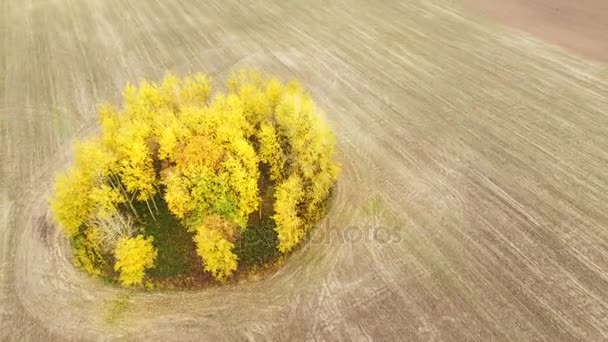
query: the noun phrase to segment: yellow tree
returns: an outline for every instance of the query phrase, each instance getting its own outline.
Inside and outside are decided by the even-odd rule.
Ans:
[[[166,112],[177,112],[180,104],[180,95],[182,91],[182,81],[176,76],[168,71],[163,79],[162,83],[157,88],[159,100],[159,110]]]
[[[103,104],[99,106],[98,113],[99,120],[101,127],[101,140],[105,147],[110,149],[114,149],[116,140],[117,140],[120,123],[122,118],[119,112],[115,108],[108,104]]]
[[[285,89],[283,85],[279,80],[275,78],[271,78],[266,82],[264,92],[265,90],[265,96],[268,100],[273,113]]]
[[[153,162],[150,150],[147,141],[150,132],[150,128],[144,121],[130,121],[123,124],[121,133],[117,141],[119,156],[119,172],[122,182],[130,193],[136,193],[139,200],[144,201],[151,197],[155,192],[154,186],[156,177],[152,163]]]
[[[321,207],[322,203],[327,199],[333,186],[337,180],[340,168],[339,164],[334,161],[334,151],[335,139],[329,128],[320,123],[318,127],[315,127],[316,131],[314,138],[309,140],[310,152],[313,157],[309,160],[303,160],[310,165],[313,171],[308,179],[308,183],[305,190],[307,206],[306,218],[310,221],[314,221],[320,218],[319,216],[323,214]]]
[[[186,177],[180,174],[174,169],[164,170],[162,177],[162,183],[166,186],[164,197],[170,211],[178,218],[184,220],[193,211],[195,204],[194,199],[191,195],[191,187],[192,189],[191,181]]]
[[[242,228],[246,226],[248,215],[256,210],[259,204],[258,185],[259,172],[257,166],[257,158],[252,147],[245,140],[238,140],[231,146],[222,145],[203,137],[193,137],[188,145],[176,154],[176,167],[163,173],[163,182],[166,186],[165,199],[173,213],[180,218],[190,218],[188,225],[193,231],[199,224],[201,219],[210,214],[216,213],[231,219]]]
[[[228,221],[217,215],[210,215],[197,230],[194,240],[197,247],[197,254],[202,258],[204,269],[212,274],[214,278],[220,281],[224,281],[237,269],[238,257],[233,253],[234,245],[230,240],[235,232],[234,225]]]
[[[125,101],[125,116],[130,121],[141,121],[145,122],[147,126],[151,127],[154,122],[155,116],[157,110],[164,107],[164,103],[157,86],[154,83],[146,81],[142,81],[138,87],[128,84],[123,92],[123,96]]]
[[[116,168],[120,179],[120,184],[124,185],[126,191],[131,195],[127,199],[134,214],[138,215],[131,203],[134,198],[140,201],[145,201],[149,211],[154,218],[154,215],[148,201],[157,193],[157,189],[158,181],[154,164],[153,154],[150,147],[150,140],[151,128],[149,124],[142,120],[131,120],[127,119],[122,123],[120,132],[115,145],[119,161]]]
[[[246,120],[244,109],[244,104],[241,98],[233,94],[227,96],[217,95],[204,112],[201,126],[199,126],[200,130],[195,133],[210,136],[215,136],[219,143],[223,143],[228,142],[238,136],[248,138],[253,132],[253,126]]]
[[[317,110],[309,95],[303,92],[302,88],[296,84],[292,84],[277,106],[276,119],[278,130],[289,146],[290,155],[286,158],[291,161],[290,170],[297,170],[303,177],[306,208],[306,218],[310,221],[318,219],[321,213],[320,206],[326,200],[339,172],[339,165],[334,162],[334,151],[335,139],[329,127],[321,119],[321,115]]]
[[[272,114],[284,90],[283,84],[275,78],[269,79],[257,71],[252,70],[243,69],[232,74],[228,81],[228,85],[229,93],[236,95],[240,98],[243,103],[243,110],[246,118],[252,127],[256,127],[261,123],[267,121]]]
[[[225,172],[228,177],[230,187],[238,199],[239,216],[245,221],[238,224],[242,227],[245,227],[247,216],[258,208],[260,200],[258,188],[259,170],[258,166],[259,160],[253,148],[249,142],[240,136],[231,141],[228,148],[230,152],[222,165],[222,169],[220,173]]]
[[[199,106],[205,104],[208,100],[210,96],[212,88],[211,79],[205,74],[198,73],[194,75],[189,76],[184,79],[183,86],[180,93],[180,100],[182,105],[189,106]]]
[[[50,199],[50,206],[56,220],[61,226],[68,237],[73,237],[78,233],[81,226],[90,216],[93,208],[88,196],[94,184],[91,179],[80,170],[72,166],[66,173],[58,175],[55,181],[54,195]]]
[[[217,96],[203,113],[193,111],[182,113],[180,117],[188,116],[187,121],[193,134],[174,151],[175,168],[163,174],[163,182],[167,187],[165,198],[171,210],[180,218],[185,218],[190,229],[195,230],[199,227],[202,219],[211,214],[219,214],[231,220],[238,225],[245,228],[249,214],[256,210],[259,204],[259,199],[257,182],[259,177],[258,160],[256,153],[251,144],[245,137],[251,128],[244,116],[240,100],[235,96]],[[182,200],[180,196],[187,199]]]
[[[331,189],[335,183],[340,169],[339,165],[333,163],[328,165],[324,165],[319,172],[315,174],[306,189],[306,200],[307,204],[305,216],[308,221],[314,221],[320,218],[323,213],[321,206],[323,203],[329,196]]]
[[[200,220],[211,213],[215,212],[228,216],[233,216],[236,209],[235,196],[230,194],[227,179],[218,175],[219,168],[226,152],[221,145],[217,144],[215,140],[205,136],[193,136],[175,152],[175,166],[164,171],[162,175],[162,182],[166,186],[165,199],[170,210],[178,217],[183,220],[192,231],[196,230],[200,224]]]
[[[279,240],[278,250],[283,253],[290,251],[300,242],[304,234],[304,227],[302,219],[299,217],[298,206],[302,200],[304,195],[303,186],[301,178],[294,173],[282,183],[277,186],[275,194],[275,202],[274,207],[275,213],[273,217],[276,224],[276,230]]]
[[[175,158],[175,154],[178,149],[179,145],[184,144],[191,136],[191,132],[180,117],[173,113],[169,112],[165,112],[157,118],[157,123],[155,126],[154,133],[158,143],[158,158],[162,160],[172,160]]]
[[[195,202],[193,210],[186,221],[187,227],[191,230],[196,230],[207,216],[214,214],[221,215],[244,228],[247,219],[240,216],[237,195],[230,189],[229,180],[225,174],[217,174],[207,171],[192,179],[192,184],[191,195]]]
[[[133,238],[124,238],[120,239],[116,247],[115,254],[116,262],[113,268],[120,273],[119,278],[120,282],[125,286],[141,284],[145,275],[145,271],[153,267],[157,254],[157,249],[152,245],[153,237],[144,238],[141,234]]]
[[[78,233],[80,227],[97,212],[98,203],[95,198],[97,186],[103,183],[104,179],[109,175],[111,167],[115,160],[114,156],[102,147],[100,140],[93,139],[75,144],[75,164],[68,169],[65,173],[61,174],[56,178],[54,195],[50,198],[51,209],[56,219],[60,224],[68,236],[72,237]],[[115,196],[107,200],[117,203],[121,200]],[[109,210],[106,206],[100,210]],[[93,159],[96,163],[90,163]]]
[[[283,178],[284,169],[286,160],[285,156],[274,127],[268,123],[262,123],[257,134],[259,143],[259,156],[261,161],[267,164],[270,170],[270,178],[275,181],[281,181]]]
[[[305,178],[310,179],[315,171],[316,158],[319,152],[316,146],[313,146],[317,137],[318,131],[319,119],[315,112],[314,104],[306,94],[298,92],[294,94],[286,94],[277,107],[276,114],[276,119],[278,131],[285,139],[288,142],[292,156],[289,159],[295,164],[294,167],[300,170]]]

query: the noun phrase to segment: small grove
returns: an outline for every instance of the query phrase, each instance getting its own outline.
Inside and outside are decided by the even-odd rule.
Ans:
[[[106,104],[99,107],[100,133],[93,137],[76,143],[74,163],[57,177],[50,205],[55,218],[71,242],[74,264],[90,274],[119,282],[125,286],[154,285],[154,281],[197,272],[191,267],[193,256],[199,270],[222,282],[227,281],[238,269],[266,262],[293,250],[324,214],[327,202],[340,169],[333,159],[335,140],[331,131],[323,121],[309,95],[297,82],[284,83],[256,72],[244,70],[235,74],[228,80],[225,94],[212,94],[212,82],[206,75],[198,74],[181,79],[169,74],[159,84],[144,81],[137,87],[128,84],[124,91],[124,108],[120,110]]]

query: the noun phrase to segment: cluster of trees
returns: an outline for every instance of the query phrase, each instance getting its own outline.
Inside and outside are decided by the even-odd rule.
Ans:
[[[325,202],[337,178],[339,168],[333,159],[335,142],[332,132],[323,121],[309,95],[295,82],[285,84],[254,71],[245,70],[235,74],[228,80],[226,94],[212,94],[212,83],[208,76],[199,74],[181,79],[169,74],[161,83],[143,82],[137,87],[128,84],[124,92],[124,108],[119,110],[109,105],[100,106],[99,113],[101,131],[99,135],[76,144],[74,165],[57,177],[50,203],[55,218],[72,242],[75,263],[92,275],[102,275],[108,268],[117,271],[120,282],[126,286],[142,283],[147,269],[153,267],[157,253],[153,237],[138,225],[142,203],[152,218],[159,214],[158,198],[165,201],[168,208],[192,234],[203,268],[219,280],[226,280],[238,267],[238,258],[234,252],[235,244],[253,216],[262,215],[261,203],[272,203],[271,214],[279,240],[277,248],[282,254],[291,251],[322,215]]]

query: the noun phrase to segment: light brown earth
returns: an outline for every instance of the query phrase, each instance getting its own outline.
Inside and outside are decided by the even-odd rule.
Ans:
[[[451,0],[369,1],[258,1],[0,0],[0,340],[78,340],[111,339],[172,340],[255,339],[302,340],[307,339],[354,340],[606,340],[608,336],[608,66],[592,61],[526,33],[496,24]],[[253,66],[286,78],[298,77],[310,88],[336,132],[343,169],[332,212],[306,249],[297,252],[279,273],[258,282],[194,292],[133,292],[110,287],[87,277],[71,266],[66,241],[50,222],[45,201],[54,173],[68,162],[70,141],[95,129],[95,104],[105,99],[117,103],[122,86],[129,80],[161,77],[166,69],[181,73],[205,70],[219,79],[242,66]],[[359,234],[375,233],[377,238],[357,239]],[[582,8],[599,2],[577,1]]]

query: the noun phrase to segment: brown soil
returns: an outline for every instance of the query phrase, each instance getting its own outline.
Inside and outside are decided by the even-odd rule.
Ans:
[[[527,31],[548,41],[562,46],[575,52],[603,61],[608,61],[608,1],[603,0],[468,0],[463,0],[465,4],[475,11],[505,23]]]

